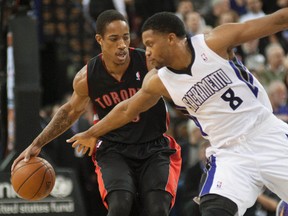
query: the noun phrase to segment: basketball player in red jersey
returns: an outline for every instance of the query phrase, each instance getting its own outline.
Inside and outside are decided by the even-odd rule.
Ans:
[[[167,111],[162,97],[152,108],[136,117],[133,121],[118,129],[111,131],[99,139],[92,158],[94,162],[98,180],[100,193],[104,204],[108,210],[108,216],[129,216],[136,194],[141,204],[141,215],[158,216],[169,216],[169,211],[173,206],[175,199],[181,164],[180,148],[173,138],[164,134],[167,129]],[[110,10],[102,13],[96,21],[96,39],[102,50],[101,54],[93,58],[78,73],[73,82],[74,91],[70,100],[61,107],[48,125],[32,143],[27,149],[22,152],[12,165],[12,170],[19,161],[24,158],[28,161],[30,157],[39,155],[43,146],[67,130],[83,113],[90,100],[92,101],[95,111],[95,121],[100,120],[112,110],[115,105],[133,95],[141,88],[143,79],[148,71],[144,50],[129,48],[130,38],[128,23],[120,13],[114,10]]]

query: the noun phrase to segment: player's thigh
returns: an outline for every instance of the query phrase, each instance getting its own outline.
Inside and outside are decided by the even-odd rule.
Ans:
[[[200,203],[200,209],[201,215],[206,216],[234,216],[238,212],[238,208],[235,202],[225,197],[215,194],[209,194],[202,197]]]
[[[284,155],[281,150],[274,153],[273,159],[268,160],[267,156],[263,165],[262,163],[261,174],[261,175],[263,179],[264,185],[276,194],[282,199],[288,202],[288,153],[287,151]],[[262,162],[264,160],[264,156],[263,158]],[[271,150],[270,153],[272,153]],[[288,141],[287,144],[288,146]]]
[[[168,180],[169,176],[170,159],[169,155],[165,154],[163,154],[159,152],[160,153],[156,153],[152,156],[142,165],[141,170],[141,175],[139,176],[139,180],[141,187],[141,192],[146,192],[152,190],[164,190]]]
[[[288,129],[287,124],[280,124],[272,127],[267,130],[266,133],[260,136],[254,137],[251,140],[255,149],[256,154],[255,158],[259,167],[260,174],[266,187],[275,193],[281,198],[288,202],[288,147]]]
[[[156,152],[154,147],[154,153],[147,158],[147,160],[142,164],[140,173],[139,177],[140,191],[142,193],[153,190],[162,190],[170,192],[174,196],[177,188],[180,172],[181,158],[178,150],[168,147],[163,146],[163,147],[159,146],[159,148]]]
[[[223,151],[219,153],[219,157],[211,156],[208,163],[207,167],[207,172],[203,176],[201,180],[202,187],[201,188],[200,196],[203,197],[209,194],[217,194],[223,197],[225,197],[232,201],[237,205],[240,215],[242,215],[246,210],[248,208],[253,205],[257,198],[257,197],[261,190],[262,186],[256,169],[253,165],[253,161],[241,156],[241,154],[235,154],[232,152],[227,152]]]
[[[108,152],[110,153],[104,155],[103,157],[99,157],[99,159],[96,158],[96,171],[98,179],[99,185],[102,185],[103,187],[107,192],[108,193],[115,190],[126,190],[135,193],[136,189],[134,182],[134,174],[129,165],[125,159],[122,155],[116,152]]]

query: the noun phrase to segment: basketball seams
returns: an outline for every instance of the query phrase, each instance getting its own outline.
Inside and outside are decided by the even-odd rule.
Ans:
[[[34,174],[38,172],[38,170],[39,170],[44,166],[46,165],[44,164],[42,164],[42,166],[38,168],[32,173],[31,174],[31,175],[26,178],[24,182],[20,185],[17,191],[17,194],[19,192],[21,188]]]
[[[18,168],[16,164],[16,168],[14,171],[13,169],[12,178],[14,174],[15,173],[20,169],[28,165],[32,165],[43,162],[42,160],[40,160],[33,162],[28,162],[30,163],[26,162],[25,162],[19,167]]]
[[[42,181],[38,189],[31,199],[31,200],[38,194],[42,187],[47,173],[49,171],[49,167],[47,170],[46,162],[45,164],[44,162],[43,166],[46,166],[46,168],[43,176]]]

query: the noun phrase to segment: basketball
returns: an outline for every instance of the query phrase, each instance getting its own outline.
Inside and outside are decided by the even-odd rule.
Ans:
[[[54,186],[55,182],[55,172],[51,164],[44,159],[39,157],[31,157],[29,161],[25,162],[22,160],[16,165],[11,175],[11,182],[14,189],[17,194],[22,198],[26,200],[40,200],[48,196],[52,190]]]

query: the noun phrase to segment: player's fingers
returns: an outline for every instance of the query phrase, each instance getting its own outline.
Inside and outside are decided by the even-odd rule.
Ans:
[[[82,153],[82,155],[85,155],[87,152],[89,148],[90,147],[84,147]]]
[[[79,144],[78,140],[77,142],[76,140],[72,145],[73,148],[77,147]]]
[[[89,148],[89,154],[87,155],[92,156],[93,150],[93,148]]]
[[[25,155],[24,162],[28,162],[30,159],[30,154],[26,153]]]
[[[77,149],[78,153],[80,153],[83,149],[84,146],[80,144]]]
[[[12,173],[14,169],[19,160],[16,159],[16,161],[15,159],[11,167],[11,171]]]
[[[68,143],[71,143],[75,141],[76,140],[75,135],[65,141]]]

